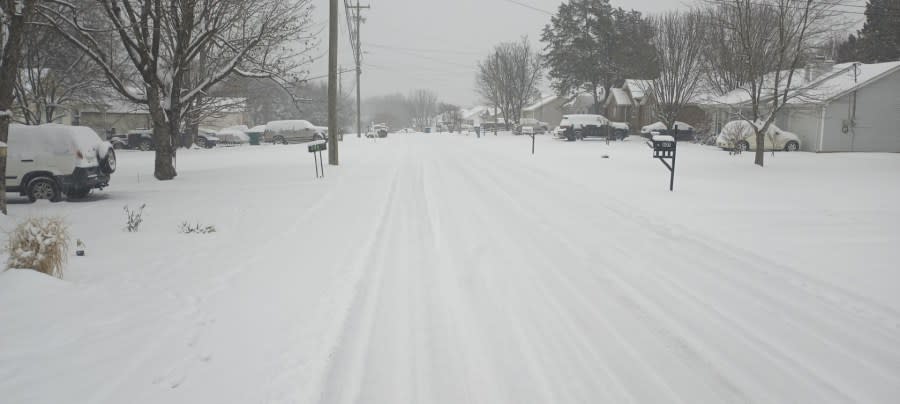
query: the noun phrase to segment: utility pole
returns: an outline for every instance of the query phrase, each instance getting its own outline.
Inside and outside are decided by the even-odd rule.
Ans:
[[[345,7],[349,12],[349,9],[354,9],[353,18],[354,20],[351,26],[350,14],[347,15],[348,23],[348,27],[356,27],[351,29],[351,46],[353,46],[356,65],[357,111],[357,136],[361,138],[361,62],[362,58],[360,26],[362,21],[361,14],[361,9],[369,9],[371,6],[361,6],[357,0],[355,5],[349,4],[348,0],[345,0]]]
[[[339,166],[338,149],[337,97],[338,47],[338,15],[339,9],[337,0],[330,0],[329,39],[329,80],[328,89],[329,93],[328,116],[328,126],[329,130],[328,143],[328,149],[329,165]]]

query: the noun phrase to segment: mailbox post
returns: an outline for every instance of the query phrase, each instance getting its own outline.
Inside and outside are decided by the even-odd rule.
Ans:
[[[324,178],[325,174],[322,153],[323,151],[327,150],[327,144],[325,140],[318,140],[308,144],[308,151],[313,154],[316,172],[316,178]]]
[[[651,146],[653,150],[653,157],[662,162],[670,172],[670,191],[674,191],[675,161],[676,163],[677,142],[673,136],[665,135],[654,135],[652,138],[652,142]],[[667,161],[667,160],[671,160],[671,164]]]

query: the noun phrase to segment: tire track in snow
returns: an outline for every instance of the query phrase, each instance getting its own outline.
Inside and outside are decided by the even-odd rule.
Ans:
[[[598,312],[593,308],[598,305],[596,296],[586,297],[564,271],[558,270],[551,260],[547,260],[547,268],[554,268],[554,274],[563,282],[562,287],[572,295],[577,297],[578,302],[591,313],[590,317],[602,323],[616,335],[615,339],[638,360],[644,363],[644,367],[648,374],[653,375],[659,384],[667,388],[670,395],[665,401],[680,400],[680,396],[668,387],[668,382],[648,363],[642,359],[646,355],[633,347],[628,341],[633,335],[626,337],[620,334],[617,326],[606,320],[607,313]],[[540,212],[522,208],[514,196],[504,189],[509,182],[495,176],[493,172],[486,170],[482,175],[489,177],[494,176],[491,183],[483,189],[487,192],[493,191],[502,194],[506,200],[504,204],[508,206],[513,206],[522,212],[522,217],[535,218],[541,218]],[[732,397],[731,402],[743,402],[739,392],[725,380],[721,379],[716,369],[706,369],[704,379],[714,380],[719,379],[721,385],[709,386],[711,388],[726,386],[725,390],[719,393],[718,403],[725,397]],[[569,236],[560,233],[554,224],[541,221],[536,224],[541,228],[539,232],[553,235],[560,239],[565,239]],[[668,346],[684,347],[688,345],[681,341],[677,340],[667,333],[666,340],[675,341]],[[698,359],[696,353],[688,352],[681,355],[683,359],[697,363]],[[615,293],[621,300],[623,295],[614,288],[606,287],[604,291]],[[579,250],[571,248],[568,243],[562,243],[562,247],[577,255]],[[565,313],[566,309],[555,298],[559,313]],[[632,308],[637,307],[631,300],[624,299]],[[535,245],[531,250],[539,250],[543,246]],[[573,333],[578,331],[573,324]],[[546,293],[551,299],[554,295]],[[658,398],[650,401],[658,401]],[[572,307],[567,308],[570,312]]]
[[[692,260],[690,259],[696,260],[696,255],[693,257],[688,256],[688,254],[697,253],[694,251],[686,252],[683,258],[687,260]],[[608,201],[604,201],[601,196],[601,198],[594,198],[591,200],[598,201],[596,200],[602,201],[601,204],[605,205],[609,205]],[[578,206],[580,201],[570,201],[574,206]],[[726,280],[726,284],[730,284],[735,282],[732,280]],[[622,217],[629,217],[630,215],[623,214]],[[609,209],[615,211],[619,209]],[[738,267],[745,267],[745,265],[742,265]],[[565,195],[565,193],[561,193],[560,195]],[[712,307],[711,305],[706,307]],[[554,178],[557,180],[559,178]],[[725,316],[726,318],[729,316]]]

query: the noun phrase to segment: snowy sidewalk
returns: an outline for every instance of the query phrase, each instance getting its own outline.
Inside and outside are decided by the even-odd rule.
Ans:
[[[90,247],[87,259],[71,258],[64,282],[25,272],[0,273],[0,397],[31,403],[80,402],[488,403],[561,402],[847,402],[888,403],[900,395],[900,279],[896,270],[899,214],[884,207],[900,204],[900,164],[898,156],[778,154],[763,173],[743,156],[733,158],[713,149],[691,145],[681,148],[676,193],[668,193],[666,173],[638,140],[607,146],[600,142],[566,143],[539,136],[536,157],[525,138],[446,135],[394,135],[379,141],[349,139],[343,143],[342,168],[330,168],[325,181],[313,180],[311,163],[300,146],[198,151],[180,159],[181,176],[170,185],[137,180],[137,173],[149,168],[149,154],[126,153],[115,185],[92,202],[11,207],[14,218],[36,213],[63,214]],[[148,202],[147,228],[134,235],[120,232],[121,205]],[[210,236],[177,235],[173,228],[183,219],[215,224],[220,232]]]

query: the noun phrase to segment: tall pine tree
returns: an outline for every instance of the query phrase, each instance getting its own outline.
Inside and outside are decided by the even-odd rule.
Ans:
[[[869,0],[866,6],[866,21],[863,27],[858,33],[857,39],[851,38],[839,47],[839,57],[846,55],[854,55],[863,63],[876,63],[900,60],[900,0]]]
[[[557,12],[543,31],[541,39],[545,44],[544,58],[552,86],[557,93],[564,96],[583,91],[593,94],[597,114],[611,87],[620,84],[627,78],[650,78],[657,72],[653,60],[654,50],[650,43],[653,33],[653,27],[638,12],[612,8],[608,0],[572,0],[560,5]]]

